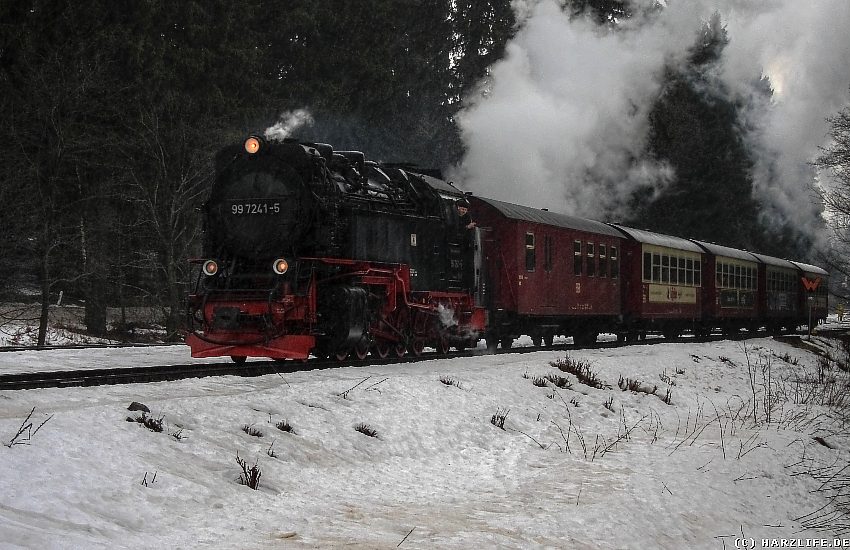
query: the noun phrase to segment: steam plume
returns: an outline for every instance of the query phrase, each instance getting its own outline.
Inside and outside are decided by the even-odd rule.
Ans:
[[[648,130],[647,115],[659,91],[663,66],[682,62],[702,25],[718,12],[731,40],[720,61],[719,74],[734,97],[745,100],[749,127],[755,130],[746,136],[757,163],[753,174],[756,198],[768,206],[768,213],[802,228],[819,220],[821,208],[811,201],[809,185],[814,178],[808,163],[818,152],[828,128],[824,120],[847,102],[850,83],[850,39],[850,3],[845,0],[670,0],[658,15],[636,15],[613,33],[584,18],[568,19],[557,0],[529,0],[513,2],[520,28],[507,47],[505,57],[493,65],[480,93],[470,99],[458,119],[468,152],[454,177],[475,192],[504,200],[595,218],[619,218],[630,194],[640,186],[651,185],[661,190],[673,175],[667,166],[640,161]],[[776,92],[772,105],[758,105],[752,84],[763,74],[769,77]],[[641,2],[632,2],[640,13]]]
[[[294,131],[303,126],[308,126],[313,124],[314,120],[310,112],[305,109],[296,109],[298,110],[287,111],[281,114],[278,122],[264,131],[264,134],[267,139],[274,141],[281,141],[291,135]]]

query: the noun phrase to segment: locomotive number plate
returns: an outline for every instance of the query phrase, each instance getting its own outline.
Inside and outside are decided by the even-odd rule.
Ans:
[[[236,215],[255,215],[278,214],[281,210],[280,201],[276,202],[261,200],[257,200],[247,199],[249,200],[234,201],[231,205],[231,214]]]

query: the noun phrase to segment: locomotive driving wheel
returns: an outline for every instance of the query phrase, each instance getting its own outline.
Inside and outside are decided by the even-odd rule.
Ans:
[[[413,355],[418,357],[422,354],[425,346],[425,342],[420,338],[414,337],[408,347],[409,352]]]
[[[394,346],[394,350],[397,357],[401,358],[405,355],[407,351],[407,347],[403,342],[399,342]]]
[[[390,351],[390,345],[387,341],[379,340],[374,343],[372,347],[371,352],[373,356],[381,359],[385,359],[389,355]]]
[[[354,356],[359,360],[364,360],[368,356],[369,348],[369,344],[365,339],[361,339],[355,347],[354,346],[353,352]]]
[[[450,349],[450,344],[448,340],[444,335],[440,335],[436,343],[436,348],[438,353],[444,355],[449,353]]]

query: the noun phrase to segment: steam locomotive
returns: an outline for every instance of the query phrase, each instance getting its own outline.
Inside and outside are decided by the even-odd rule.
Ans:
[[[335,151],[330,145],[286,140],[278,142],[251,136],[244,143],[227,147],[216,155],[216,178],[204,210],[204,246],[196,281],[188,301],[188,343],[194,357],[229,356],[240,363],[250,356],[303,360],[310,356],[356,357],[419,354],[428,346],[441,352],[475,346],[482,337],[489,347],[510,347],[516,337],[528,334],[537,345],[550,345],[556,335],[572,336],[578,344],[593,344],[600,332],[614,333],[622,340],[638,339],[653,331],[672,337],[688,331],[700,336],[717,329],[729,332],[765,327],[777,333],[826,318],[828,273],[819,267],[707,243],[467,195],[448,182],[405,166],[372,162],[356,151]],[[467,227],[455,205],[470,202],[478,227]]]
[[[304,359],[309,355],[364,358],[370,351],[378,356],[420,354],[427,345],[442,350],[475,345],[486,324],[477,272],[474,235],[461,226],[455,203],[465,195],[453,186],[431,176],[366,160],[362,152],[334,151],[330,145],[267,141],[254,135],[241,144],[225,148],[216,157],[216,178],[204,210],[205,230],[204,257],[195,289],[189,298],[190,331],[187,340],[195,357],[230,355],[237,363],[249,356]]]

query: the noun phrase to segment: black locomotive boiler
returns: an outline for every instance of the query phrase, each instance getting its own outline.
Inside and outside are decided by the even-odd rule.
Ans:
[[[327,144],[268,141],[253,135],[243,143],[225,148],[216,156],[216,177],[204,209],[204,246],[198,277],[189,299],[189,333],[187,339],[194,357],[230,356],[239,363],[249,356],[302,359],[309,356],[355,356],[418,353],[427,345],[445,351],[451,346],[462,348],[476,343],[484,328],[484,311],[476,294],[477,232],[461,227],[455,203],[465,197],[458,189],[436,178],[397,166],[368,161],[361,152],[335,150]]]

